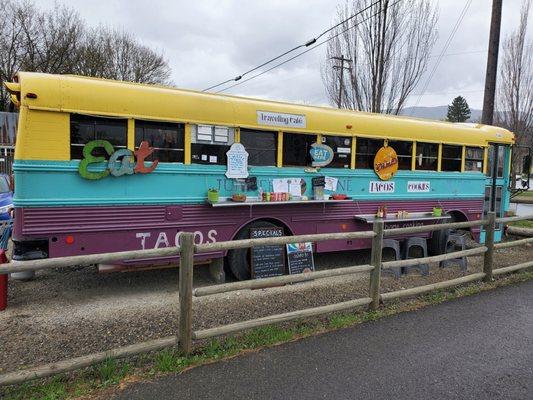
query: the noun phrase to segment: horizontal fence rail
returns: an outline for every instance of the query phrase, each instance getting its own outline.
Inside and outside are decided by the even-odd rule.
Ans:
[[[274,237],[255,239],[247,239],[201,244],[195,246],[195,250],[200,253],[207,252],[221,251],[271,245],[283,245],[292,243],[313,242],[328,240],[345,239],[365,239],[372,238],[376,235],[371,231],[363,231],[359,232],[349,232],[335,233],[313,234],[290,236]]]
[[[7,373],[0,376],[0,386],[11,385],[24,382],[29,380],[48,377],[60,373],[70,372],[78,369],[90,366],[110,358],[122,358],[126,357],[163,349],[177,344],[177,336],[158,339],[143,342],[110,350],[47,364],[38,367],[17,371]]]
[[[499,218],[496,219],[496,223],[503,223],[516,222],[526,220],[533,220],[533,213],[532,215],[522,216],[507,217]]]
[[[195,245],[193,233],[182,232],[180,247],[133,251],[16,262],[0,265],[0,277],[8,273],[51,268],[148,258],[179,255],[180,259],[179,284],[179,308],[178,335],[146,342],[24,370],[0,375],[0,385],[8,385],[70,371],[100,362],[109,357],[123,357],[176,345],[185,354],[192,352],[192,341],[238,332],[251,328],[352,309],[366,305],[372,310],[378,308],[381,302],[425,293],[480,280],[489,281],[492,277],[533,267],[533,260],[504,268],[493,269],[493,251],[531,243],[533,238],[522,239],[511,242],[493,244],[495,224],[533,219],[533,215],[522,217],[495,218],[495,213],[491,212],[483,220],[402,228],[385,229],[383,220],[375,220],[372,231],[304,235],[272,238],[250,239]],[[370,264],[292,275],[217,285],[193,290],[193,274],[194,254],[271,245],[283,245],[288,243],[313,242],[340,239],[372,239],[372,251]],[[369,296],[343,302],[263,317],[212,328],[193,330],[193,298],[244,289],[262,288],[270,285],[290,283],[370,272]],[[444,229],[470,228],[476,226],[485,226],[486,235],[485,246],[435,256],[405,260],[382,262],[383,237],[429,232]],[[408,266],[484,254],[483,271],[458,278],[423,286],[384,293],[380,293],[381,269]]]
[[[403,260],[389,261],[381,263],[383,269],[389,268],[408,267],[423,264],[459,258],[459,257],[472,256],[482,254],[488,250],[486,246],[481,246],[481,247],[448,253],[440,255],[421,258],[415,258]]]
[[[213,328],[206,329],[193,332],[193,339],[204,339],[231,333],[266,325],[270,325],[276,323],[284,322],[307,317],[316,316],[349,309],[370,304],[373,300],[370,298],[362,298],[324,306],[311,308],[259,318],[251,320],[235,323]]]
[[[43,259],[23,261],[11,261],[9,264],[0,264],[0,274],[6,274],[18,272],[31,271],[61,267],[68,267],[80,265],[85,265],[115,262],[127,260],[141,260],[147,258],[171,256],[179,255],[180,251],[180,247],[170,247],[157,249],[126,251],[122,252],[97,254],[78,256],[72,256],[56,258]]]
[[[194,296],[199,297],[228,292],[240,290],[265,288],[274,285],[303,282],[323,278],[340,276],[367,272],[371,271],[375,268],[370,265],[359,265],[355,266],[345,267],[321,271],[309,272],[293,275],[286,275],[256,280],[243,281],[216,285],[194,289]]]
[[[508,273],[514,272],[532,267],[533,267],[533,261],[523,263],[507,267],[505,267],[493,270],[493,274],[496,275],[500,275]]]
[[[481,272],[479,273],[471,274],[466,276],[450,280],[427,285],[385,293],[381,294],[381,299],[384,301],[402,297],[413,296],[418,295],[429,292],[434,290],[438,290],[463,284],[483,279],[485,277],[485,273]]]
[[[533,236],[529,238],[521,239],[513,241],[505,242],[498,243],[493,246],[496,250],[513,247],[529,243],[533,243]]]

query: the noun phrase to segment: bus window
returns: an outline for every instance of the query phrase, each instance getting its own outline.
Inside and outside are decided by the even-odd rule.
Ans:
[[[127,120],[123,119],[116,119],[95,117],[78,114],[71,114],[70,119],[71,153],[71,159],[83,159],[83,148],[89,141],[96,140],[107,140],[116,148],[126,148],[127,144]],[[97,148],[93,150],[93,155],[98,156],[108,156],[104,149]]]
[[[380,140],[373,139],[357,138],[356,145],[356,168],[369,169],[374,169],[374,159],[375,155],[379,149],[383,146],[384,142],[382,139]]]
[[[484,152],[483,148],[473,147],[466,147],[465,171],[469,171],[482,172],[483,170],[483,164]]]
[[[248,165],[253,166],[276,166],[277,154],[277,132],[253,130],[249,129],[241,128],[240,133],[240,142],[245,148],[249,155],[248,160]]]
[[[462,150],[462,146],[446,145],[442,145],[442,154],[441,171],[461,171]]]
[[[417,154],[415,164],[415,170],[424,170],[437,171],[438,165],[438,144],[432,143],[428,143],[416,142],[416,152]]]
[[[284,133],[283,140],[283,166],[289,167],[292,166],[310,166],[312,162],[310,154],[311,145],[316,143],[316,135],[304,134]]]
[[[389,140],[388,145],[393,148],[396,152],[398,157],[398,169],[403,170],[411,170],[412,154],[413,143],[405,141],[395,141]]]
[[[144,121],[135,120],[135,149],[137,149],[142,141],[147,141],[150,146],[154,148],[154,152],[150,156],[145,159],[149,161],[158,160],[161,162],[184,162],[184,124],[183,124]]]
[[[229,127],[208,125],[192,125],[191,130],[192,137],[191,154],[192,163],[201,164],[211,164],[226,165],[226,154],[230,147],[234,142],[234,129]]]
[[[351,137],[333,136],[324,135],[322,138],[322,142],[332,148],[334,152],[334,157],[331,163],[326,167],[341,168],[350,168],[351,154],[351,147],[352,139]]]

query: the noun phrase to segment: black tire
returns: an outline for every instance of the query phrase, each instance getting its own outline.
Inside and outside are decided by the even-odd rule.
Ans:
[[[249,247],[244,249],[235,249],[228,252],[227,258],[229,269],[237,280],[247,280],[251,278],[250,257],[249,258],[250,251]],[[250,228],[274,228],[279,227],[274,224],[266,221],[257,221],[243,227],[234,238],[236,240],[246,239],[250,238],[250,233],[249,235]]]
[[[449,228],[444,230],[434,231],[431,238],[428,241],[428,251],[430,255],[438,255],[446,253],[446,245],[450,232]]]

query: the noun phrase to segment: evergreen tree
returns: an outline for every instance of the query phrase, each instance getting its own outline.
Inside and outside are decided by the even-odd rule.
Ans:
[[[452,100],[452,104],[448,106],[447,121],[452,122],[464,122],[470,118],[471,112],[467,102],[462,96],[459,96]]]

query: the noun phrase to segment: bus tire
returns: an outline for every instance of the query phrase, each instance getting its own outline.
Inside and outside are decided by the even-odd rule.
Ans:
[[[450,232],[449,228],[442,230],[434,231],[432,236],[429,240],[428,246],[428,250],[430,255],[438,255],[446,253],[446,245]]]
[[[245,248],[243,249],[235,249],[228,251],[227,258],[229,269],[237,280],[247,280],[251,278],[250,253],[250,248]],[[234,239],[235,240],[249,239],[250,237],[249,232],[250,228],[278,228],[275,224],[265,221],[255,221],[241,229],[237,234]]]

